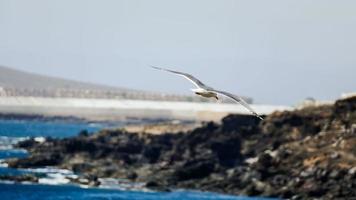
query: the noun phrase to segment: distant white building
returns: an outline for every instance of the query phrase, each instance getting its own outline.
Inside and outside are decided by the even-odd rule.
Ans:
[[[7,96],[6,92],[3,87],[0,87],[0,96]]]
[[[356,92],[351,92],[349,93],[342,93],[341,96],[342,99],[348,98],[356,96]]]
[[[301,109],[309,107],[321,106],[326,105],[330,105],[334,103],[334,101],[321,100],[317,100],[312,97],[309,97],[303,100],[303,101],[299,103],[295,106],[297,109]]]

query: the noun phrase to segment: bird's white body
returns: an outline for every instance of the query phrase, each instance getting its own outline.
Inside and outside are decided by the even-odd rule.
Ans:
[[[207,89],[199,88],[195,88],[190,90],[192,91],[196,94],[207,98],[214,98],[218,99],[218,94],[216,92],[205,90]]]

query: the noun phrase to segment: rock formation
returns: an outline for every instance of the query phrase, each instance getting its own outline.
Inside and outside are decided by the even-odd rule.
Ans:
[[[343,199],[356,196],[356,96],[336,101],[333,105],[304,108],[292,111],[278,112],[271,114],[262,122],[252,116],[232,115],[225,117],[220,124],[209,122],[191,131],[172,134],[168,133],[157,135],[138,133],[130,133],[124,130],[104,130],[92,135],[83,132],[76,137],[63,139],[48,139],[43,144],[30,140],[19,143],[19,147],[27,149],[31,155],[27,158],[7,160],[10,167],[20,168],[52,166],[69,169],[88,177],[98,178],[103,177],[126,178],[134,182],[145,182],[147,187],[159,190],[181,188],[203,190],[242,195],[305,199],[321,198],[326,199]]]

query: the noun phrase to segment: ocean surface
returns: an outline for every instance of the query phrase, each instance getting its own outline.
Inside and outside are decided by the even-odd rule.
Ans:
[[[61,138],[75,136],[82,130],[86,130],[91,133],[106,128],[119,127],[124,124],[89,123],[81,122],[55,121],[42,121],[6,120],[0,120],[0,175],[15,175],[33,173],[41,177],[38,184],[28,183],[14,183],[10,181],[0,181],[0,200],[33,199],[49,199],[53,200],[76,199],[98,199],[102,200],[107,199],[129,200],[133,199],[138,200],[157,200],[161,199],[184,200],[203,200],[207,199],[222,200],[260,200],[264,198],[252,198],[224,195],[213,193],[190,191],[159,192],[145,191],[139,191],[125,190],[125,187],[118,184],[112,187],[102,188],[87,188],[76,185],[70,184],[66,178],[76,176],[72,171],[52,168],[32,169],[20,169],[22,170],[8,168],[1,160],[18,157],[25,157],[29,155],[25,150],[19,149],[14,149],[13,145],[22,140],[32,137],[34,137],[40,140],[46,137]]]

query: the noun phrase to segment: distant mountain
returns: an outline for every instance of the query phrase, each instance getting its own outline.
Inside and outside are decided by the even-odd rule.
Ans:
[[[6,67],[0,66],[0,87],[6,88],[41,89],[57,89],[92,90],[113,90],[117,91],[118,90],[122,91],[124,90],[129,91],[129,89],[113,87],[102,85],[82,82],[65,79],[56,77],[46,76],[28,72],[17,70]]]
[[[214,101],[210,99],[202,98],[197,96],[168,94],[153,92],[128,89],[128,88],[115,87],[77,81],[54,77],[41,75],[33,73],[13,69],[6,67],[0,66],[0,96],[30,96],[41,97],[84,98],[94,98],[117,99],[130,99],[153,100],[180,101],[188,101],[201,102]],[[247,102],[251,103],[253,99],[244,97]]]
[[[56,77],[46,76],[0,66],[0,96],[21,96],[44,97],[81,98],[94,98],[117,99],[130,99],[153,100],[182,101],[191,101],[204,102],[209,100],[198,97],[178,95],[136,90],[126,88],[107,86],[103,85],[70,80]]]

